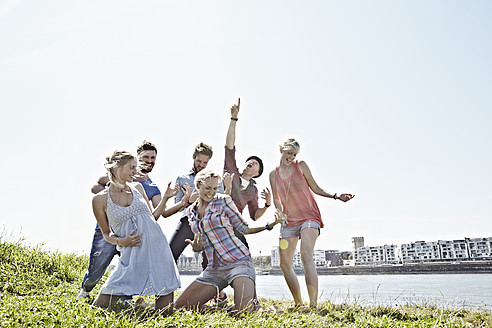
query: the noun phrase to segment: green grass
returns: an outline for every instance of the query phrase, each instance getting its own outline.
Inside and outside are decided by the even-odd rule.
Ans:
[[[412,304],[394,307],[378,306],[364,306],[356,304],[333,304],[329,302],[322,303],[315,309],[304,308],[294,309],[291,302],[264,300],[259,301],[266,307],[275,305],[286,313],[260,312],[235,316],[222,312],[202,314],[192,311],[177,310],[171,315],[165,316],[150,310],[142,310],[123,305],[111,310],[93,309],[90,304],[92,300],[79,300],[75,297],[79,291],[81,279],[87,267],[88,258],[84,256],[46,252],[41,246],[29,247],[23,245],[22,240],[10,242],[0,238],[0,326],[11,327],[202,327],[389,327],[490,327],[492,323],[492,314],[484,310],[471,310],[464,308],[447,309],[434,304]],[[91,294],[96,295],[97,289]],[[96,289],[101,287],[101,282]]]

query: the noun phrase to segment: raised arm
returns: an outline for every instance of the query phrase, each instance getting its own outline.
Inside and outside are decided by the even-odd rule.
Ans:
[[[321,196],[329,198],[338,199],[345,202],[353,198],[356,195],[348,194],[343,194],[339,195],[335,194],[331,194],[326,191],[320,187],[314,179],[308,166],[304,161],[300,161],[298,165],[300,170],[304,176],[309,186],[314,193]]]
[[[147,199],[147,201],[150,210],[151,210],[154,217],[157,220],[166,209],[166,204],[169,199],[173,197],[178,193],[179,187],[176,183],[172,188],[171,186],[171,182],[169,182],[166,191],[157,207],[152,211],[152,209],[149,203]],[[139,184],[138,183],[139,191],[141,192],[143,191],[143,187]],[[144,193],[144,197],[146,200],[146,197]],[[174,207],[178,204],[176,204],[172,207]]]
[[[226,147],[229,149],[233,149],[235,144],[235,134],[236,124],[238,119],[238,115],[240,106],[240,98],[238,98],[238,103],[237,105],[233,105],[230,110],[231,112],[231,117],[229,126],[226,137]]]
[[[190,198],[192,191],[190,186],[187,183],[180,189],[183,194],[182,199],[171,206],[165,208],[162,212],[162,217],[166,218],[178,212],[183,210],[185,208],[190,204]]]

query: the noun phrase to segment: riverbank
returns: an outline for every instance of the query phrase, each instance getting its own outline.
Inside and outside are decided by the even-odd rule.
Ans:
[[[192,311],[177,310],[171,315],[165,316],[151,310],[144,310],[130,306],[121,305],[109,310],[95,309],[90,305],[107,276],[107,273],[92,292],[90,297],[82,300],[76,298],[80,287],[80,282],[88,264],[88,256],[45,252],[39,247],[29,248],[16,243],[0,242],[0,325],[8,327],[26,326],[31,327],[136,327],[153,327],[157,326],[170,327],[304,327],[393,327],[397,326],[426,327],[444,326],[449,327],[488,327],[492,325],[492,313],[484,310],[470,310],[464,307],[449,309],[434,303],[414,303],[390,307],[381,305],[365,306],[353,302],[336,304],[330,301],[320,302],[317,308],[294,308],[292,302],[275,300],[260,299],[261,304],[267,309],[275,305],[282,313],[266,311],[234,316],[222,311],[211,312],[203,314]]]

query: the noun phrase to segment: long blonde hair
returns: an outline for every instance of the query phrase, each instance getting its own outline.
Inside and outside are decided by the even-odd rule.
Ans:
[[[104,165],[107,170],[109,179],[112,185],[120,189],[124,189],[125,185],[118,182],[119,178],[119,174],[117,169],[122,167],[127,163],[136,158],[132,154],[126,151],[115,150],[111,156],[106,157],[106,161]]]

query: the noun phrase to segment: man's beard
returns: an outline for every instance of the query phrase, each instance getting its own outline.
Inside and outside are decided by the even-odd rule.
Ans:
[[[140,167],[140,172],[147,174],[150,173],[153,169],[154,165],[150,164],[144,163],[145,164]]]

